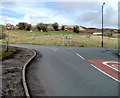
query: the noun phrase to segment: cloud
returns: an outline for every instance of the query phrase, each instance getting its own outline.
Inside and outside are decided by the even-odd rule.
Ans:
[[[105,6],[104,7],[104,11],[103,9],[104,12],[104,16],[103,14],[104,18],[104,27],[109,28],[117,28],[118,26],[118,2],[107,2]],[[100,5],[100,9],[95,11],[92,11],[92,10],[89,12],[83,12],[79,15],[77,17],[76,22],[81,23],[83,25],[84,25],[92,27],[97,27],[101,28],[102,14],[102,9]],[[101,5],[101,4],[102,3],[98,4]]]
[[[31,5],[31,3],[27,4],[20,3],[16,3],[16,5],[14,6],[12,6],[8,8],[5,8],[3,5],[4,9],[4,10],[7,14],[6,10],[8,10],[12,12],[14,13],[12,14],[17,13],[18,13],[18,15],[22,14],[23,16],[22,18],[14,17],[10,18],[12,17],[8,17],[11,16],[12,13],[8,16],[3,16],[5,17],[4,20],[4,22],[6,18],[14,24],[16,24],[18,22],[25,22],[33,24],[36,24],[41,22],[50,23],[58,22],[60,24],[69,24],[71,23],[69,18],[64,15],[59,14],[59,11],[56,11],[52,9],[45,7],[41,7],[40,5],[40,7]],[[12,22],[13,21],[15,22]]]
[[[92,9],[97,7],[99,3],[100,2],[62,2],[58,3],[58,7],[59,11],[60,9],[64,11],[67,11],[65,10],[70,11],[80,9],[86,10],[84,9],[88,8],[86,9]]]
[[[4,2],[1,7],[3,12],[3,16],[2,14],[0,17],[4,17],[2,23],[6,23],[5,22],[6,19],[13,24],[17,24],[19,22],[25,22],[33,24],[36,24],[41,22],[46,23],[52,23],[57,22],[62,25],[62,24],[73,25],[82,25],[88,27],[101,27],[101,6],[103,2],[103,0],[99,2],[31,2],[33,3],[18,2],[8,3]],[[118,15],[118,2],[116,1],[114,2],[106,2],[105,6],[104,7],[104,26],[107,27],[115,28],[117,27]]]
[[[0,16],[0,20],[3,20],[1,21],[0,22],[0,24],[4,24],[5,26],[6,22],[8,23],[15,24],[17,24],[20,20],[19,19],[6,16]]]

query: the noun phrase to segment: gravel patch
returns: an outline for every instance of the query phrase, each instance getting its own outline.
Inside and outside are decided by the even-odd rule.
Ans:
[[[17,52],[15,54],[14,53],[12,57],[6,60],[0,62],[2,62],[2,96],[25,96],[25,93],[23,88],[22,79],[22,70],[25,63],[33,56],[33,52],[31,50],[22,48],[17,48]]]

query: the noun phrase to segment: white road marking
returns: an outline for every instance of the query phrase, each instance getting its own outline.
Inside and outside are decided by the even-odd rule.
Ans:
[[[80,55],[77,53],[77,56],[81,57],[79,58],[86,59]]]
[[[120,80],[118,80],[115,78],[106,73],[100,69],[95,66],[96,65],[91,64],[91,66],[92,66],[104,74],[118,82],[120,82]]]
[[[102,62],[102,64],[103,64],[117,71],[119,71],[120,73],[119,66],[120,66],[120,62],[116,62],[116,61],[105,61],[105,62]],[[113,63],[110,67],[109,63]],[[117,67],[117,68],[115,68],[113,66]],[[114,64],[117,64],[117,65],[114,65]],[[118,67],[117,67],[118,66]]]

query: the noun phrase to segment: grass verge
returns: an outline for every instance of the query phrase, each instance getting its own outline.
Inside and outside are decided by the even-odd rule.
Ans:
[[[6,59],[10,57],[16,52],[17,52],[17,48],[12,46],[10,46],[8,52],[6,50],[6,46],[4,45],[0,45],[0,60],[2,60]]]

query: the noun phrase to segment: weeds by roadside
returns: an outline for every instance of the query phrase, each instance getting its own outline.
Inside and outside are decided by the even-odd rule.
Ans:
[[[2,60],[11,56],[13,56],[11,55],[17,51],[16,47],[10,46],[8,52],[6,50],[6,46],[4,45],[0,45],[0,53],[1,51],[0,56],[0,60]]]

